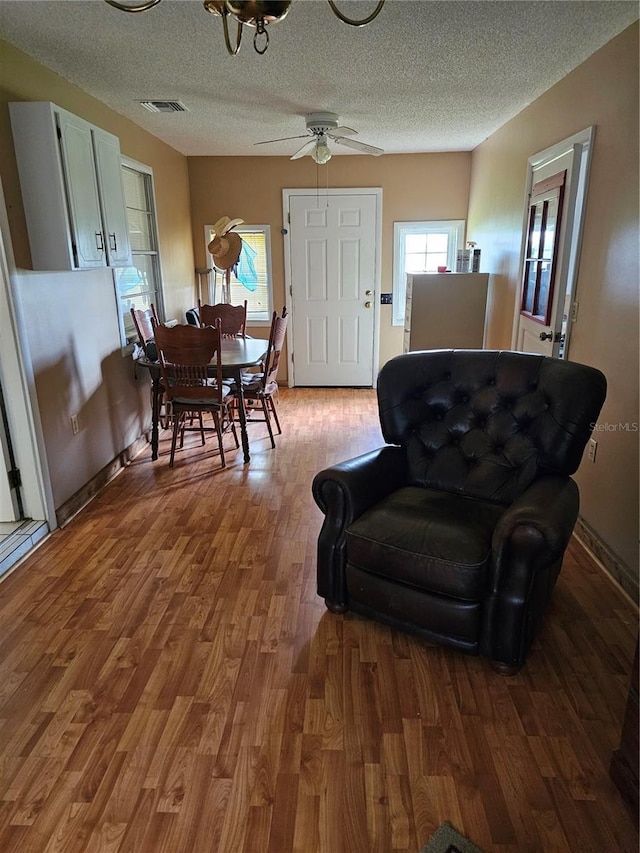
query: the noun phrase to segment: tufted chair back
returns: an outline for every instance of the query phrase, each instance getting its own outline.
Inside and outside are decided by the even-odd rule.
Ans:
[[[573,474],[579,465],[584,447],[607,393],[605,377],[595,368],[538,355],[507,351],[443,350],[402,354],[385,364],[378,377],[378,403],[382,430],[386,443],[405,446],[411,484],[509,505],[534,481],[544,474]]]

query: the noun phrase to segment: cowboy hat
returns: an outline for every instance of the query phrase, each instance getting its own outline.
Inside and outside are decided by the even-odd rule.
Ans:
[[[208,245],[208,249],[212,256],[217,269],[222,270],[228,270],[237,263],[241,253],[242,247],[242,239],[237,233],[229,232],[222,236],[215,236]]]
[[[238,218],[231,220],[228,216],[223,216],[216,222],[212,228],[213,233],[217,236],[221,237],[237,225],[245,223],[243,219]]]

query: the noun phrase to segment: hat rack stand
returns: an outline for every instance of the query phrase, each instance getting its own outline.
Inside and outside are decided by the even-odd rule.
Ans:
[[[230,303],[231,299],[231,268],[221,272],[221,301],[225,303]]]
[[[212,268],[197,268],[195,271],[198,278],[197,291],[198,289],[198,296],[202,302],[207,302],[215,305],[217,301],[218,279],[220,275],[221,298],[220,302],[230,302],[231,269],[223,270],[219,270],[214,267]]]
[[[213,269],[207,272],[214,272],[213,287],[213,297],[210,304],[216,304],[217,278],[219,272],[221,277],[221,302],[231,303],[231,269],[237,267],[242,248],[242,238],[231,229],[245,221],[239,218],[231,219],[227,216],[222,216],[211,229],[214,236],[208,244],[207,248],[213,261]],[[208,279],[210,298],[211,296],[211,278]]]

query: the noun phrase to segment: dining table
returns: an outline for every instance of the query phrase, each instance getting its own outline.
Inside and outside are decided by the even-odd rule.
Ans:
[[[250,456],[245,405],[243,391],[242,374],[244,370],[260,365],[268,347],[268,341],[263,339],[235,337],[222,339],[221,344],[220,355],[223,377],[234,381],[244,461],[247,464],[250,460]],[[151,455],[152,460],[157,460],[159,445],[160,391],[161,370],[159,362],[151,360],[143,356],[135,360],[135,365],[146,369],[150,375],[152,386],[152,410]]]

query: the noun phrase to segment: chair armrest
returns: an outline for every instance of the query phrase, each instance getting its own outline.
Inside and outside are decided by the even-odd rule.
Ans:
[[[494,589],[514,583],[512,564],[515,551],[526,553],[533,571],[539,562],[548,563],[563,555],[577,519],[579,504],[579,493],[575,482],[570,476],[554,476],[542,477],[529,487],[507,510],[501,518],[494,532],[493,539]],[[521,590],[526,591],[527,583]]]
[[[385,446],[376,450],[325,469],[315,476],[312,486],[313,497],[325,516],[318,539],[317,558],[317,573],[318,593],[337,609],[346,606],[346,585],[345,578],[346,556],[345,529],[368,508],[406,483],[407,477],[406,453],[404,448],[393,446]]]
[[[578,515],[579,497],[578,487],[572,477],[555,475],[541,478],[529,487],[504,513],[494,531],[492,546],[492,571],[490,576],[483,643],[485,651],[492,660],[518,666],[524,659],[560,570],[564,553],[569,541]]]
[[[314,478],[312,488],[314,499],[321,510],[326,514],[334,512],[336,508],[332,497],[334,493],[331,484],[335,485],[344,498],[345,526],[357,518],[368,508],[379,501],[388,494],[404,485],[407,479],[406,453],[404,448],[388,445],[365,454],[337,464],[321,471]]]

